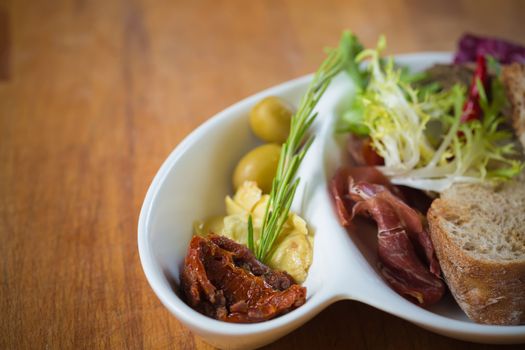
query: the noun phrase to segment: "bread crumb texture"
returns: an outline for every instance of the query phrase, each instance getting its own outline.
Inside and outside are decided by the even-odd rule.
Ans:
[[[480,260],[499,261],[525,261],[525,186],[524,175],[520,179],[509,181],[498,185],[482,184],[456,184],[442,194],[440,202],[447,204],[440,209],[440,224],[449,234],[454,243],[474,258]]]

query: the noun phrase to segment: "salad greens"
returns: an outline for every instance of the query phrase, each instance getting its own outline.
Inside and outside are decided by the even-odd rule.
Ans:
[[[512,157],[516,155],[511,132],[502,128],[505,119],[501,113],[507,99],[499,78],[493,78],[488,94],[479,80],[477,81],[483,118],[464,122],[460,121],[467,95],[467,88],[459,83],[447,90],[440,89],[434,84],[424,87],[415,88],[413,82],[416,78],[394,64],[392,58],[385,59],[380,56],[387,42],[382,36],[376,48],[355,51],[353,70],[348,72],[357,87],[349,108],[342,114],[338,127],[338,131],[347,131],[362,137],[369,137],[374,151],[384,159],[384,165],[377,167],[396,184],[420,189],[440,192],[457,182],[479,182],[487,180],[502,180],[511,178],[522,170],[523,164]],[[368,66],[359,70],[359,65],[366,61]],[[358,49],[363,46],[354,44]]]

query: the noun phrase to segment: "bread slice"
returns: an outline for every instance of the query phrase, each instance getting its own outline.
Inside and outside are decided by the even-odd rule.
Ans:
[[[497,186],[487,184],[457,184],[442,193],[440,198],[434,201],[427,215],[432,239],[444,276],[453,296],[469,318],[480,323],[506,325],[513,325],[525,323],[525,175]]]
[[[512,105],[512,123],[518,138],[525,149],[525,65],[517,63],[512,63],[514,64],[503,66],[501,74],[501,78],[505,87],[506,93]]]

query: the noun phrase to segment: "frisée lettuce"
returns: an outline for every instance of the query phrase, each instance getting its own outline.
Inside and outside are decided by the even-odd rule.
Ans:
[[[463,85],[457,84],[447,90],[437,90],[433,88],[416,88],[405,76],[402,69],[396,66],[391,58],[382,58],[381,54],[386,45],[386,40],[381,36],[376,49],[364,49],[355,56],[358,64],[367,61],[367,83],[364,87],[361,80],[357,83],[358,89],[352,101],[350,109],[344,112],[340,123],[346,126],[346,130],[358,135],[370,137],[371,146],[384,161],[384,165],[377,167],[395,184],[408,186],[419,189],[440,192],[458,182],[479,182],[489,180],[506,180],[522,171],[523,163],[516,159],[516,151],[511,132],[501,127],[504,122],[502,110],[507,101],[501,82],[495,77],[490,86],[490,100],[482,84],[478,84],[482,114],[482,119],[462,122],[461,118],[463,106],[467,97],[467,88]]]

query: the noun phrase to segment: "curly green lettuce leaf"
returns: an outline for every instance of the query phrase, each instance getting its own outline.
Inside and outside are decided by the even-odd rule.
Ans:
[[[365,136],[369,135],[370,131],[368,127],[364,122],[363,115],[364,117],[365,108],[362,97],[360,92],[356,92],[356,94],[351,102],[350,107],[343,112],[340,118],[336,127],[336,132],[350,132],[356,135],[361,136]]]
[[[355,88],[355,93],[353,99],[349,102],[348,107],[343,112],[341,117],[338,121],[336,128],[337,132],[350,132],[361,136],[365,136],[369,134],[369,129],[363,122],[362,116],[364,109],[360,96],[368,84],[369,76],[368,72],[360,67],[356,59],[357,55],[361,53],[364,49],[363,45],[359,41],[356,35],[349,31],[345,31],[341,43],[342,52],[345,54],[345,63],[346,61],[345,71],[352,80]]]
[[[356,58],[357,64],[367,60],[369,76],[368,85],[362,91],[358,91],[352,104],[360,107],[359,116],[350,116],[354,123],[363,127],[371,139],[371,144],[374,149],[384,160],[385,165],[378,168],[395,184],[404,185],[420,189],[440,192],[457,182],[480,182],[488,180],[505,180],[517,175],[523,168],[523,163],[515,159],[516,152],[511,133],[503,129],[504,118],[501,114],[502,108],[506,103],[504,91],[499,80],[494,78],[491,88],[491,100],[487,100],[487,95],[480,84],[481,105],[484,118],[463,123],[460,120],[463,106],[466,96],[465,86],[457,85],[446,91],[436,91],[428,90],[423,94],[412,86],[409,80],[405,79],[402,70],[395,66],[392,59],[385,60],[380,57],[387,43],[383,36],[379,41],[376,49],[367,49],[359,53]]]

